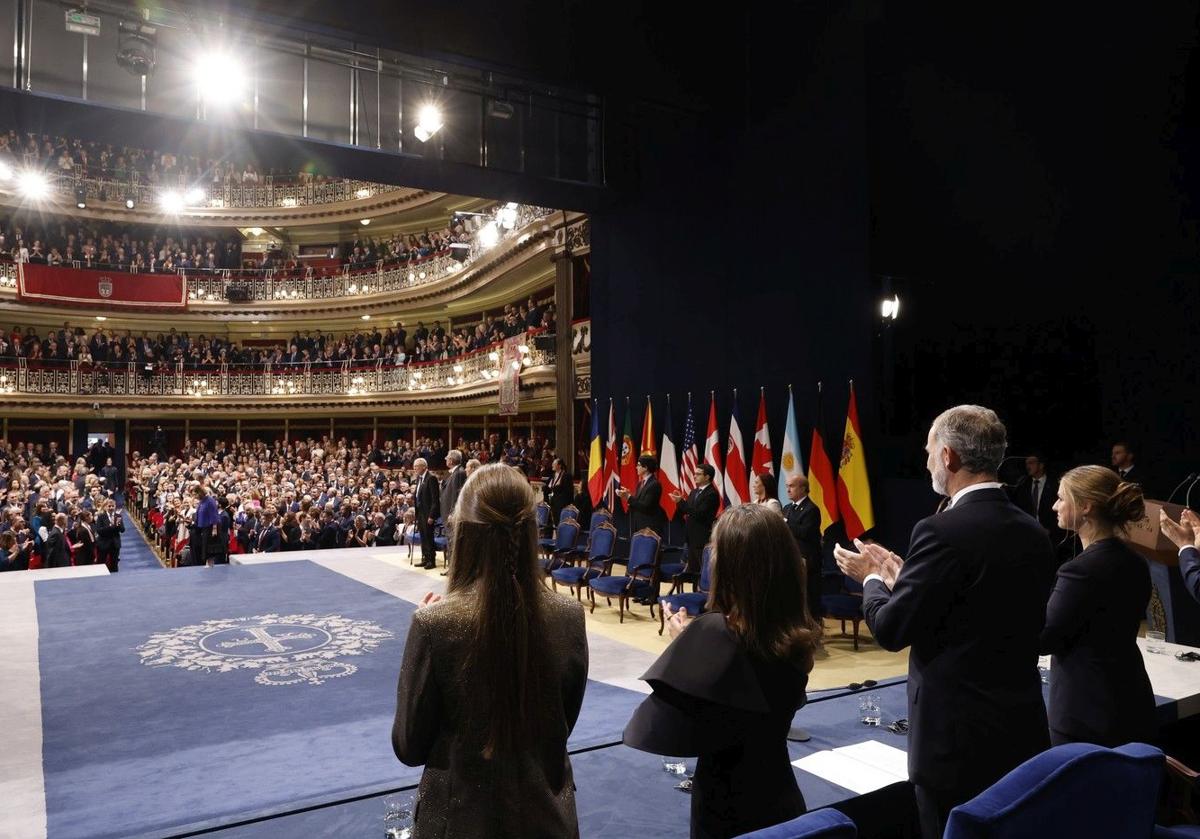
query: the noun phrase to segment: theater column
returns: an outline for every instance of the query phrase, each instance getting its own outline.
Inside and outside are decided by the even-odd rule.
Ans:
[[[555,308],[556,316],[555,331],[556,409],[555,451],[570,470],[575,464],[574,417],[574,374],[571,350],[571,323],[573,311],[574,262],[568,250],[555,255]]]

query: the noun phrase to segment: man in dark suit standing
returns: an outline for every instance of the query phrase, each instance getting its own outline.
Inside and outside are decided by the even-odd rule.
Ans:
[[[662,538],[665,534],[667,521],[665,513],[661,506],[662,487],[657,478],[658,463],[656,458],[650,455],[643,455],[638,458],[637,467],[638,481],[635,493],[624,487],[617,491],[621,498],[628,501],[632,533],[636,533],[644,528],[650,528]]]
[[[672,492],[670,497],[677,503],[677,509],[685,518],[685,532],[688,551],[685,569],[686,573],[699,574],[703,550],[710,540],[711,534],[720,505],[720,499],[716,488],[711,484],[716,471],[710,464],[702,463],[697,466],[694,475],[695,487],[685,500],[679,492]]]
[[[784,509],[784,517],[804,559],[806,571],[806,589],[810,616],[816,621],[821,621],[822,561],[820,524],[820,512],[816,505],[809,497],[809,481],[802,475],[797,474],[788,478],[786,488],[790,502]]]
[[[1052,509],[1057,496],[1057,480],[1050,477],[1047,472],[1044,460],[1038,452],[1025,458],[1026,475],[1012,490],[1010,494],[1014,504],[1037,520],[1046,531],[1052,544],[1057,548],[1063,542],[1065,534],[1057,525],[1057,513]]]
[[[951,498],[945,510],[921,521],[913,529],[907,561],[879,545],[856,542],[859,552],[837,546],[834,554],[843,573],[864,583],[864,616],[879,645],[894,652],[911,646],[908,683],[909,775],[914,784],[923,836],[941,837],[949,810],[982,791],[1016,766],[1049,747],[1047,716],[1037,669],[1038,645],[1055,564],[1046,531],[1011,502],[995,476],[1006,449],[1006,429],[995,413],[984,407],[963,405],[944,412],[932,423],[926,447],[934,491]]]
[[[125,529],[123,516],[116,508],[115,502],[110,498],[104,502],[102,511],[97,515],[96,522],[97,545],[98,560],[106,565],[111,573],[116,573],[119,569],[119,557],[121,541],[121,535]]]
[[[462,453],[456,449],[452,449],[446,455],[446,464],[449,470],[447,475],[441,486],[439,504],[444,518],[444,522],[448,525],[462,488],[466,481],[468,475],[462,465]],[[451,530],[447,525],[446,530],[447,543],[444,552],[444,564],[448,564],[452,547],[450,542]],[[446,576],[449,572],[443,572],[442,576]]]
[[[544,497],[551,509],[551,524],[557,525],[562,510],[571,504],[574,494],[574,482],[572,476],[566,471],[564,461],[556,456],[552,462],[552,474],[543,490]]]
[[[1135,465],[1136,453],[1132,444],[1126,441],[1118,441],[1113,444],[1111,454],[1111,466],[1121,477],[1125,481],[1144,485],[1147,477],[1143,468]]]
[[[63,513],[58,513],[53,516],[53,525],[47,529],[47,534],[42,546],[45,567],[66,567],[71,565],[69,548],[66,540],[65,531],[67,523],[67,516]]]
[[[429,473],[427,461],[423,458],[417,458],[413,463],[414,472],[413,491],[414,504],[421,541],[422,557],[422,568],[431,569],[436,568],[436,548],[434,542],[434,525],[440,514],[440,501],[438,483],[436,477]]]

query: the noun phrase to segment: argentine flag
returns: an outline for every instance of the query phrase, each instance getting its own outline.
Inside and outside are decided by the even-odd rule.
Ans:
[[[789,386],[788,405],[788,411],[780,465],[778,490],[780,503],[785,506],[790,502],[786,487],[787,481],[792,477],[797,475],[801,476],[806,475],[802,457],[792,393]]]

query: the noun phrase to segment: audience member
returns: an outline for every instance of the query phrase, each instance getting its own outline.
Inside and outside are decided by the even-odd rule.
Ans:
[[[764,506],[782,515],[782,507],[777,497],[777,481],[771,473],[754,474],[751,480],[751,503]]]
[[[463,486],[453,523],[455,550],[446,598],[429,593],[412,618],[399,681],[392,741],[396,756],[408,766],[424,765],[416,809],[415,835],[558,837],[579,836],[573,778],[566,743],[578,717],[587,681],[588,653],[582,606],[545,588],[537,561],[536,495],[517,471],[494,464],[477,469]]]
[[[790,503],[783,510],[784,518],[799,548],[805,565],[806,589],[810,614],[818,624],[823,613],[821,602],[823,582],[821,524],[820,512],[816,505],[809,497],[809,480],[802,475],[797,474],[789,477],[785,483]]]
[[[720,496],[712,482],[716,471],[710,464],[702,463],[697,466],[693,478],[696,485],[685,500],[680,492],[672,492],[671,497],[677,504],[677,512],[684,516],[687,551],[685,572],[689,574],[699,574],[703,549],[709,543],[713,527],[720,508]]]
[[[714,527],[708,612],[693,620],[683,610],[669,614],[668,625],[673,642],[643,676],[654,692],[636,710],[624,733],[624,744],[658,755],[697,756],[691,799],[691,835],[695,837],[730,837],[786,821],[805,812],[806,804],[790,762],[786,736],[795,713],[806,702],[807,675],[812,668],[815,638],[806,606],[805,581],[799,551],[781,517],[758,505],[741,505],[725,511]]]
[[[1200,517],[1190,509],[1183,509],[1179,523],[1171,520],[1165,510],[1160,510],[1160,527],[1163,533],[1179,548],[1180,572],[1186,589],[1196,601],[1200,603]]]

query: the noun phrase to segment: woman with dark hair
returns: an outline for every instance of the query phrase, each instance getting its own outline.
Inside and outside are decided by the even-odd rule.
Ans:
[[[1112,748],[1130,742],[1154,742],[1158,732],[1154,696],[1136,640],[1152,592],[1147,563],[1117,536],[1146,515],[1141,486],[1121,479],[1115,471],[1101,466],[1080,466],[1066,473],[1060,480],[1055,509],[1059,528],[1076,532],[1083,547],[1082,553],[1060,566],[1047,606],[1046,622],[1040,640],[1040,653],[1052,655],[1048,712],[1051,743],[1086,742]]]
[[[582,605],[546,589],[537,560],[536,498],[527,480],[516,470],[498,464],[477,468],[463,486],[452,522],[453,551],[446,598],[429,593],[413,617],[404,654],[392,740],[396,756],[408,766],[425,765],[415,813],[416,836],[527,837],[531,839],[578,836],[573,777],[565,744],[580,711],[587,678],[588,654]]]
[[[683,611],[669,613],[668,626],[674,641],[643,677],[654,691],[635,712],[624,732],[624,744],[660,755],[697,756],[691,800],[691,836],[698,839],[735,836],[788,820],[804,813],[807,808],[789,761],[786,736],[796,710],[802,706],[817,637],[806,604],[804,565],[795,541],[782,517],[761,505],[746,504],[728,509],[718,520],[712,534],[711,587],[706,613],[690,621]]]
[[[754,474],[751,481],[751,503],[765,506],[782,516],[783,512],[782,507],[777,497],[777,483],[775,478],[771,473]]]

